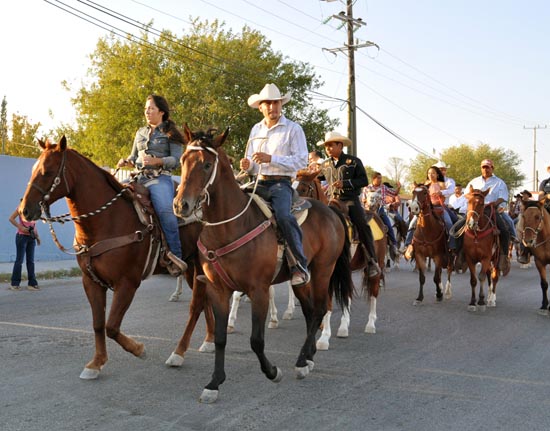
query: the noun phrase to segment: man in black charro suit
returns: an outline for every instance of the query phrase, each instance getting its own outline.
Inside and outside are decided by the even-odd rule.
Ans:
[[[365,213],[359,198],[361,189],[369,183],[365,169],[360,159],[354,156],[343,152],[343,147],[352,144],[350,139],[336,132],[327,132],[324,141],[317,144],[324,147],[328,157],[320,166],[320,179],[324,179],[327,183],[329,199],[336,199],[346,203],[349,212],[349,216],[357,231],[360,241],[364,246],[369,256],[369,277],[376,277],[381,271],[377,263],[372,232],[367,222]]]

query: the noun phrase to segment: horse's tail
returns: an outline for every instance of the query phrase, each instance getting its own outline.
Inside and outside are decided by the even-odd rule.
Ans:
[[[334,296],[341,309],[347,308],[354,293],[354,288],[351,269],[350,265],[351,259],[350,244],[350,240],[347,234],[347,223],[345,217],[339,209],[332,207],[330,207],[340,220],[344,228],[345,235],[344,236],[345,240],[343,248],[340,255],[337,260],[334,270],[331,276],[329,287],[329,293]]]

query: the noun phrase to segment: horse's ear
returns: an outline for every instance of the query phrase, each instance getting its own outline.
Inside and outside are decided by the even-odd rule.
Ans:
[[[469,194],[472,194],[474,190],[473,186],[471,184],[469,187]]]
[[[46,148],[46,142],[38,138],[38,143],[41,148],[44,149]]]
[[[192,141],[193,139],[193,134],[187,123],[184,123],[183,128],[184,134],[184,139],[186,144]]]
[[[63,135],[59,141],[57,147],[59,152],[60,151],[65,151],[67,147],[67,141],[65,135]]]
[[[482,192],[482,193],[485,198],[487,195],[490,191],[490,189],[488,189]]]
[[[226,128],[226,129],[223,134],[219,135],[214,139],[213,143],[213,147],[215,148],[219,148],[224,143],[227,138],[229,134],[230,128]]]

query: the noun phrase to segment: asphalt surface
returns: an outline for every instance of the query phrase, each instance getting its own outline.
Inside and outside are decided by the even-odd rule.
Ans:
[[[250,304],[242,301],[236,333],[229,335],[226,353],[226,382],[221,386],[218,402],[208,406],[197,401],[213,370],[214,355],[197,351],[204,336],[204,319],[200,320],[184,363],[178,370],[163,365],[182,333],[191,294],[187,288],[180,302],[168,302],[176,282],[168,276],[155,276],[142,284],[124,320],[123,331],[146,344],[146,359],[135,358],[108,339],[109,360],[96,381],[81,381],[78,374],[93,355],[94,345],[90,311],[79,279],[41,280],[41,292],[0,290],[0,427],[1,431],[24,430],[329,430],[549,430],[550,382],[545,378],[550,365],[550,319],[537,311],[542,299],[536,269],[521,270],[515,263],[509,276],[498,282],[496,307],[473,313],[466,311],[470,295],[469,276],[461,274],[453,276],[453,299],[436,304],[431,274],[425,288],[425,301],[421,306],[412,306],[418,287],[418,277],[407,264],[387,275],[387,287],[379,294],[377,334],[364,334],[368,310],[364,300],[358,297],[352,305],[352,320],[349,339],[331,338],[330,350],[317,352],[314,371],[302,381],[294,378],[294,364],[305,335],[304,321],[299,306],[292,320],[280,320],[280,328],[266,331],[266,352],[271,361],[283,370],[283,381],[275,385],[264,377],[249,346],[250,326]],[[277,288],[276,299],[280,317],[288,302],[286,288]],[[335,311],[332,327],[335,336],[341,312]]]

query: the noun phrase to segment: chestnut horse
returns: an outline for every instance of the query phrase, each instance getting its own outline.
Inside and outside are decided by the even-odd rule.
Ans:
[[[433,280],[436,287],[436,299],[439,303],[443,298],[443,294],[441,285],[442,269],[447,267],[447,281],[445,289],[445,298],[450,300],[451,294],[451,275],[453,270],[452,263],[447,243],[447,238],[445,226],[442,216],[438,215],[435,210],[430,199],[428,188],[424,185],[417,185],[413,191],[412,199],[409,205],[410,213],[417,216],[417,223],[412,242],[416,264],[418,270],[420,283],[418,295],[412,305],[417,305],[421,304],[424,298],[423,289],[425,281],[426,263],[426,258],[432,258],[435,265],[434,275]]]
[[[470,272],[471,298],[467,311],[476,311],[478,305],[483,312],[486,306],[496,307],[496,287],[499,277],[498,265],[500,252],[498,231],[495,219],[495,206],[491,204],[485,205],[484,200],[490,189],[482,191],[471,186],[469,192],[465,195],[468,200],[468,206],[465,225],[463,245],[464,257]],[[488,296],[486,305],[484,293],[484,284],[486,280],[488,284]],[[476,307],[476,292],[477,278],[479,278],[480,285],[478,298]],[[479,274],[476,278],[476,263],[482,264]]]
[[[243,192],[235,181],[229,160],[222,147],[228,135],[228,131],[218,136],[202,132],[194,134],[185,126],[184,133],[189,143],[181,159],[182,180],[174,204],[175,213],[180,216],[187,216],[201,209],[204,226],[199,239],[200,258],[206,278],[207,294],[213,306],[215,318],[215,365],[211,380],[203,390],[200,400],[207,403],[216,402],[219,392],[219,387],[225,380],[224,364],[230,296],[234,290],[245,292],[251,300],[252,321],[251,348],[256,353],[263,373],[273,382],[280,382],[282,375],[280,369],[273,365],[265,355],[264,346],[265,323],[269,297],[269,285],[290,279],[290,274],[286,263],[279,270],[277,232],[271,225],[271,221],[249,195]],[[307,336],[296,363],[296,378],[304,378],[313,368],[313,359],[315,352],[315,335],[327,309],[329,298],[333,293],[341,307],[347,307],[353,286],[349,261],[349,247],[344,220],[338,213],[322,203],[312,200],[307,217],[302,225],[304,250],[308,258],[311,280],[307,285],[292,288],[299,301],[306,320]]]
[[[375,213],[371,213],[380,230],[382,233],[382,237],[374,242],[375,249],[379,266],[382,270],[382,273],[375,277],[369,279],[367,273],[367,259],[364,247],[357,242],[354,244],[355,250],[351,263],[351,271],[363,270],[363,282],[362,287],[367,296],[369,304],[369,311],[368,320],[364,330],[365,333],[376,333],[377,307],[377,300],[380,288],[385,282],[385,276],[383,271],[385,258],[387,239],[387,234],[383,222]],[[329,203],[317,176],[318,172],[307,170],[301,170],[297,172],[296,181],[298,183],[296,189],[301,196],[312,198],[328,204],[342,211],[346,214],[348,209],[344,206],[340,205],[338,201],[331,200]],[[323,330],[316,347],[320,350],[328,350],[330,338],[332,334],[330,325],[331,313],[331,306],[323,321]],[[342,338],[348,337],[349,333],[350,317],[349,308],[343,313],[337,333],[337,337]]]
[[[528,247],[535,260],[535,264],[539,273],[542,293],[542,304],[540,308],[541,313],[547,314],[550,310],[547,294],[548,286],[546,271],[546,266],[550,264],[550,216],[544,205],[544,201],[522,201],[523,227],[518,231],[519,237],[525,247]]]
[[[68,148],[64,135],[57,144],[39,142],[43,150],[36,163],[20,207],[25,218],[29,220],[38,220],[44,211],[47,222],[63,220],[75,221],[75,238],[77,253],[77,260],[82,271],[82,283],[92,311],[95,340],[95,353],[80,375],[81,379],[96,379],[108,359],[105,335],[115,340],[125,350],[140,358],[145,355],[144,345],[121,332],[120,328],[125,313],[129,307],[142,280],[151,274],[146,267],[153,244],[151,240],[158,226],[151,218],[151,223],[144,225],[137,213],[128,189],[123,187],[110,173],[99,167],[76,151]],[[170,360],[181,363],[195,324],[206,303],[205,283],[195,282],[190,277],[194,268],[193,261],[196,257],[196,240],[200,231],[200,224],[194,223],[179,229],[183,248],[183,255],[188,263],[188,283],[194,288],[187,328]],[[62,197],[66,197],[71,217],[50,218],[49,206]],[[207,335],[202,348],[208,350],[208,343],[213,344],[213,315],[206,307]],[[114,291],[108,318],[106,323],[106,293],[109,287]]]

